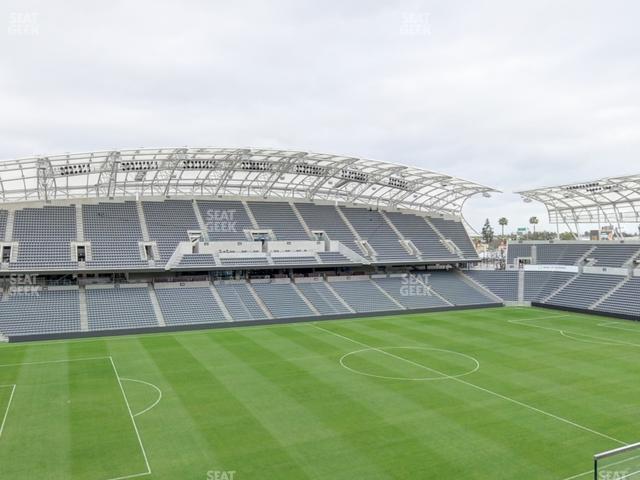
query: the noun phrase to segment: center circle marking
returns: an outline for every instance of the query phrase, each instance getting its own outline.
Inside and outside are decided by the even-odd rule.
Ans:
[[[451,350],[428,347],[408,346],[393,346],[391,347],[370,347],[361,349],[346,353],[341,357],[339,362],[342,367],[354,373],[366,376],[377,378],[393,380],[416,381],[433,381],[454,379],[469,375],[477,371],[480,367],[479,361],[475,358],[469,355]],[[414,377],[401,377],[380,375],[363,371],[349,366],[346,361],[349,357],[357,355],[364,352],[376,352],[393,353],[394,350],[421,350],[448,353],[462,357],[472,362],[473,367],[464,372],[453,375],[443,375],[433,372],[436,376]],[[401,358],[406,362],[415,366],[423,367],[426,371],[430,369],[429,365],[422,365],[407,359]],[[400,357],[391,357],[398,359]]]

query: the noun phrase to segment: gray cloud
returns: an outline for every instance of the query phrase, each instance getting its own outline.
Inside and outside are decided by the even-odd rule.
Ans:
[[[3,2],[0,8],[6,34],[0,37],[0,158],[117,147],[185,145],[266,146],[350,154],[415,165],[460,176],[505,190],[505,195],[470,200],[464,214],[477,229],[487,217],[509,216],[512,227],[525,225],[530,215],[546,216],[541,205],[524,204],[509,191],[634,172],[640,144],[640,61],[639,5],[634,2],[396,2],[172,2],[35,2]]]

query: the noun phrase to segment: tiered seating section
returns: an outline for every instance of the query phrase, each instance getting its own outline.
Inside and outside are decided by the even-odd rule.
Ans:
[[[483,292],[464,279],[462,274],[446,272],[434,272],[429,275],[428,282],[434,289],[452,305],[475,305],[494,302],[491,298]]]
[[[615,244],[611,245],[597,245],[594,250],[587,255],[587,260],[594,259],[593,266],[618,267],[622,267],[629,264],[634,259],[640,255],[640,245],[636,244]]]
[[[575,265],[588,251],[592,249],[593,246],[588,244],[539,244],[537,247],[537,264],[554,265]]]
[[[457,221],[440,218],[430,218],[429,221],[443,236],[453,241],[462,253],[462,257],[471,259],[479,257],[467,233],[465,228],[461,222]]]
[[[267,229],[272,230],[275,235],[277,240],[308,240],[310,239],[294,212],[290,204],[283,202],[247,202],[260,229]]]
[[[575,277],[572,281],[568,283],[556,293],[546,300],[546,304],[582,309],[588,309],[593,305],[604,295],[624,280],[624,277],[615,275],[593,274],[583,274]]]
[[[6,231],[6,227],[8,216],[8,212],[5,210],[0,210],[0,239],[4,241]]]
[[[41,208],[25,208],[15,212],[12,239],[19,242],[17,262],[10,266],[15,269],[53,269],[57,268],[70,269],[77,268],[77,263],[71,256],[71,242],[77,239],[76,224],[76,211],[75,206],[45,206]]]
[[[163,269],[173,255],[179,243],[189,241],[189,231],[201,232],[208,242],[231,242],[221,252],[233,252],[233,242],[253,241],[257,232],[272,232],[261,240],[290,242],[318,240],[317,231],[325,232],[323,238],[343,244],[316,254],[307,249],[307,255],[300,255],[304,250],[292,243],[293,258],[270,261],[237,255],[214,261],[209,257],[187,255],[181,262],[179,256],[167,268],[217,268],[231,266],[241,268],[253,266],[319,264],[386,264],[443,263],[478,259],[477,254],[462,223],[454,220],[426,217],[411,213],[383,212],[366,208],[314,204],[305,202],[217,200],[169,200],[117,201],[17,209],[10,238],[17,243],[17,260],[9,268],[25,271],[60,270]],[[73,241],[86,247],[86,261],[79,266]],[[0,209],[0,240],[4,239],[8,213]],[[278,252],[288,251],[278,247]]]
[[[407,241],[410,240],[419,251],[420,255],[423,260],[438,261],[455,261],[460,258],[457,254],[452,252],[447,248],[438,234],[431,226],[424,217],[396,212],[390,212],[385,214]]]
[[[156,241],[158,246],[161,261],[166,262],[170,258],[179,242],[188,240],[188,231],[196,231],[201,230],[191,201],[179,200],[168,200],[160,202],[154,202],[146,201],[142,202],[146,223],[150,237]]]
[[[94,331],[123,329],[137,327],[158,327],[159,323],[153,308],[149,292],[145,283],[135,288],[116,287],[112,288],[87,288],[86,293],[86,299],[88,322],[88,329]]]
[[[160,288],[156,288],[156,292],[158,300],[162,313],[166,325],[179,325],[198,324],[218,322],[223,322],[227,320],[221,307],[215,299],[209,286],[196,286],[194,287]]]
[[[472,270],[466,273],[474,280],[489,290],[497,296],[506,301],[518,301],[518,271],[498,271],[476,270]]]
[[[640,277],[633,277],[626,280],[618,289],[614,291],[601,303],[596,308],[596,310],[604,312],[620,314],[636,317],[640,317]]]
[[[148,266],[148,262],[142,259],[139,246],[139,242],[143,240],[143,236],[135,202],[128,201],[121,203],[101,203],[93,205],[89,204],[81,205],[82,211],[84,236],[84,240],[91,242],[91,251],[92,259],[87,262],[88,267],[112,267],[129,268],[143,266]]]
[[[524,301],[533,302],[542,302],[562,286],[571,280],[576,274],[564,272],[549,272],[527,271],[524,277]]]
[[[464,273],[505,301],[510,301],[518,296],[518,275],[523,275],[523,290],[522,294],[524,302],[535,302],[557,307],[622,315],[640,320],[640,276],[596,273],[576,273],[556,271],[485,271],[477,270]]]
[[[218,200],[216,201],[198,201],[197,205],[206,228],[208,235],[210,241],[243,241],[247,239],[244,231],[253,229],[252,223],[248,215],[242,202],[238,201],[228,201]]]
[[[531,258],[535,260],[531,263],[542,265],[579,265],[601,267],[626,268],[634,266],[633,260],[640,258],[640,243],[623,243],[616,241],[608,242],[561,242],[547,243],[541,242],[523,243],[517,242],[508,244],[507,263],[512,266],[517,258]]]
[[[375,250],[375,257],[377,261],[382,262],[396,261],[405,262],[417,261],[417,258],[409,254],[405,248],[400,244],[400,239],[386,221],[382,214],[377,211],[371,211],[361,208],[351,208],[339,207],[349,222],[356,230],[362,240],[366,240],[371,247]]]
[[[12,337],[82,332],[93,332],[209,324],[224,322],[262,321],[269,319],[286,319],[335,315],[406,311],[471,304],[484,305],[495,304],[495,301],[465,281],[462,275],[454,272],[440,272],[417,281],[403,277],[372,278],[364,276],[347,279],[304,279],[293,284],[283,280],[268,282],[225,281],[159,284],[154,288],[144,283],[115,285],[90,285],[80,290],[76,287],[65,287],[39,292],[39,297],[5,293],[0,305],[0,333]]]
[[[8,337],[38,334],[56,334],[68,332],[76,332],[81,330],[79,303],[79,290],[75,289],[53,290],[43,290],[31,295],[5,293],[0,304],[0,332]]]

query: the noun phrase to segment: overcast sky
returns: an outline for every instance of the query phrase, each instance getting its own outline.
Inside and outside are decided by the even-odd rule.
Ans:
[[[637,172],[640,141],[640,2],[536,1],[457,2],[289,1],[251,2],[42,1],[0,2],[5,34],[0,36],[0,159],[110,148],[178,146],[273,147],[353,155],[420,166],[493,186],[505,192],[490,199],[470,199],[464,213],[477,230],[486,218],[509,217],[510,227],[525,226],[531,214],[546,218],[541,204],[525,204],[511,191]]]

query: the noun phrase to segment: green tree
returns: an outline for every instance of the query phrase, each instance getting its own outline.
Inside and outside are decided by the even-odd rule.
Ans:
[[[493,240],[494,236],[494,232],[492,227],[491,226],[488,218],[487,218],[484,225],[482,229],[482,237],[484,241],[486,244],[490,244]]]
[[[531,218],[530,216],[529,222],[533,227],[533,232],[535,236],[536,230],[536,226],[539,222],[539,221],[538,217],[534,216],[532,216]]]
[[[508,219],[505,217],[501,217],[498,221],[498,222],[501,227],[501,236],[504,237],[504,227],[508,225]]]

